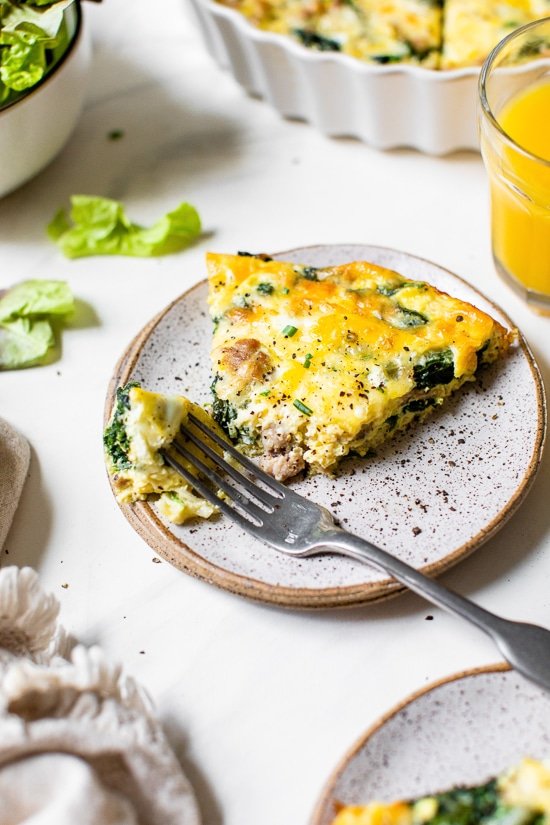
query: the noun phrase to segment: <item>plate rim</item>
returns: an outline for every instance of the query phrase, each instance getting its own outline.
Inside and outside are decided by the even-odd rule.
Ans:
[[[352,760],[376,733],[386,724],[403,710],[422,697],[443,686],[469,678],[495,673],[511,672],[513,668],[505,662],[498,662],[492,664],[466,669],[441,678],[414,691],[379,717],[359,736],[343,755],[329,776],[324,785],[309,822],[309,825],[322,825],[322,820],[331,801],[335,786]]]
[[[318,609],[358,606],[386,600],[406,591],[405,587],[388,577],[382,581],[327,588],[310,588],[268,584],[255,578],[227,570],[204,558],[191,547],[168,530],[150,504],[144,501],[124,505],[116,503],[129,523],[151,549],[169,563],[192,576],[225,590],[258,602],[293,608]],[[431,577],[438,576],[472,553],[500,530],[521,504],[532,486],[541,463],[545,439],[547,413],[545,392],[539,368],[522,333],[518,330],[518,341],[530,368],[536,390],[537,410],[537,429],[531,461],[510,499],[490,522],[465,543],[441,559],[418,568],[420,572]],[[127,381],[148,339],[156,327],[173,308],[193,292],[207,285],[207,279],[202,279],[179,295],[147,322],[131,341],[118,360],[108,385],[104,408],[104,427],[110,418],[116,388]],[[338,244],[315,244],[297,247],[269,254],[283,260],[282,256],[314,249],[341,247],[362,247],[377,251],[401,254],[434,267],[465,285],[485,301],[504,318],[510,328],[518,329],[503,309],[468,281],[445,267],[428,259],[391,247],[360,243]],[[110,486],[116,501],[116,494],[110,477],[107,473]]]

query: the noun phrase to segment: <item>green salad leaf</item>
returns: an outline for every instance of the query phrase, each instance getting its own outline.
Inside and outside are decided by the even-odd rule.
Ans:
[[[0,78],[7,90],[21,91],[35,85],[43,77],[46,66],[46,59],[44,45],[35,35],[25,31],[1,31],[0,36],[0,47],[7,47],[0,52],[2,59],[0,66]]]
[[[0,0],[0,16],[2,31],[9,31],[22,30],[30,32],[43,39],[56,39],[60,33],[63,23],[63,14],[66,8],[72,4],[73,0],[49,0],[43,3],[29,2],[29,0]]]
[[[64,10],[71,4],[72,0],[60,0],[35,3],[11,0],[0,0],[0,104],[10,103],[26,90],[36,85],[64,52],[68,46],[69,38],[63,15]]]
[[[46,355],[55,342],[53,331],[50,323],[46,320],[34,321],[28,318],[20,318],[16,320],[0,323],[0,369],[18,369],[39,363]]]
[[[31,317],[39,315],[66,315],[74,311],[74,299],[71,291],[67,283],[63,281],[33,279],[23,282],[9,289],[0,300],[0,322],[20,317]]]
[[[9,289],[0,300],[0,370],[16,369],[44,363],[49,351],[55,344],[55,336],[51,321],[65,317],[74,310],[74,300],[70,289],[66,283],[61,281],[33,279],[23,282]]]
[[[94,255],[120,255],[142,257],[160,256],[179,251],[199,236],[201,229],[201,220],[195,208],[184,202],[161,218],[148,229],[129,221],[123,206],[119,201],[97,196],[75,195],[71,197],[71,224],[64,209],[59,210],[47,228],[48,233],[67,257],[72,258]]]

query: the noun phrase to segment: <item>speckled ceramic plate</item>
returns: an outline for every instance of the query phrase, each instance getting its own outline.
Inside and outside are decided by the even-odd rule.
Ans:
[[[336,478],[317,476],[295,483],[295,489],[329,508],[347,528],[381,546],[430,575],[437,575],[471,552],[500,528],[521,502],[531,484],[540,461],[545,424],[545,406],[540,374],[522,338],[507,359],[484,373],[481,382],[464,387],[424,424],[392,440],[375,458],[347,461]],[[256,541],[224,517],[177,526],[164,521],[151,504],[139,503],[121,508],[133,527],[160,556],[187,572],[229,590],[262,601],[297,607],[329,607],[363,603],[389,596],[403,588],[365,565],[330,554],[302,560],[285,556]],[[207,286],[204,281],[180,297],[150,322],[129,347],[116,368],[108,393],[106,413],[110,412],[114,391],[119,384],[135,379],[151,390],[184,394],[200,404],[209,401],[211,324],[206,307]],[[280,253],[277,257],[320,267],[363,258],[397,270],[408,277],[427,281],[486,310],[509,327],[510,319],[467,283],[433,263],[394,250],[368,246],[317,246]]]
[[[416,693],[381,719],[352,747],[327,783],[310,825],[330,825],[340,804],[363,804],[372,800],[386,801],[411,798],[441,791],[457,785],[470,785],[483,782],[518,763],[523,757],[550,758],[550,695],[502,664],[456,675]]]

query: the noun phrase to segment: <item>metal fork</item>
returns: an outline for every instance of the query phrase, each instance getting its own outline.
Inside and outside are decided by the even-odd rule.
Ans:
[[[173,442],[171,452],[163,451],[164,459],[202,496],[257,539],[291,556],[305,557],[321,553],[334,552],[368,564],[389,574],[396,580],[434,604],[471,622],[490,636],[506,660],[524,676],[550,691],[550,631],[540,626],[504,619],[488,611],[464,597],[450,590],[384,550],[338,526],[327,509],[308,500],[275,480],[194,416],[189,414],[189,421],[196,430],[182,426],[182,435],[208,458],[215,469],[189,451],[188,447],[177,440]],[[220,455],[219,448],[227,453],[246,470],[247,474],[237,469]],[[173,455],[174,451],[200,473],[196,476]],[[220,489],[227,495],[221,499],[217,493]]]

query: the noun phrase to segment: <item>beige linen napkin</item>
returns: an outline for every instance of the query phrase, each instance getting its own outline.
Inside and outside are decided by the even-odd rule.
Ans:
[[[0,825],[175,825],[199,825],[199,815],[193,792],[166,740],[145,693],[132,679],[123,675],[120,668],[107,663],[99,647],[70,646],[63,629],[57,622],[59,603],[41,589],[33,569],[9,567],[0,570]]]
[[[30,448],[25,439],[4,420],[0,418],[0,551],[4,543],[15,513],[27,474],[30,458]]]

